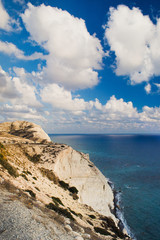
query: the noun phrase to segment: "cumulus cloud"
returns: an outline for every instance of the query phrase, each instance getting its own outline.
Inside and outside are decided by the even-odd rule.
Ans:
[[[13,105],[5,104],[2,106],[0,106],[0,115],[3,116],[3,119],[9,121],[13,121],[18,119],[20,120],[29,119],[34,120],[38,120],[45,121],[45,118],[39,113],[36,110],[29,107],[25,105]]]
[[[18,105],[19,103],[22,104],[30,106],[38,107],[42,106],[41,105],[37,99],[36,94],[36,89],[35,87],[28,84],[27,82],[23,81],[18,77],[14,77],[9,76],[9,74],[4,71],[0,65],[0,87],[1,85],[0,92],[0,100],[3,101],[10,101],[10,102]]]
[[[12,78],[3,70],[1,66],[0,67],[0,87],[1,85],[0,90],[0,101],[2,102],[8,100],[10,100],[20,97],[20,94],[16,88],[13,81],[12,82]]]
[[[86,110],[87,106],[90,103],[85,102],[84,99],[80,98],[73,98],[71,92],[67,90],[66,90],[62,87],[61,87],[56,84],[51,84],[42,89],[41,93],[41,97],[43,102],[50,103],[53,107],[54,109],[71,111],[75,113],[75,114],[79,114],[83,112],[82,111]]]
[[[6,31],[13,31],[13,29],[20,30],[21,30],[21,28],[18,20],[12,19],[7,12],[4,7],[1,0],[0,1],[0,29],[2,29]]]
[[[102,117],[104,121],[105,120],[112,120],[129,119],[133,119],[138,117],[138,113],[136,108],[134,108],[132,102],[125,102],[122,98],[117,100],[115,96],[113,96],[107,101],[105,105],[102,105],[98,99],[95,99],[95,101],[88,101],[88,102],[81,98],[73,97],[71,92],[61,87],[56,84],[52,84],[47,86],[41,90],[41,95],[42,101],[51,104],[54,110],[63,111],[61,110],[73,112],[71,113],[74,114],[86,114],[89,116],[98,116],[98,118],[96,117],[96,121]]]
[[[143,109],[142,113],[140,113],[140,120],[143,122],[156,122],[160,123],[160,107],[152,107],[144,106]]]
[[[82,19],[77,18],[71,15],[67,11],[63,11],[60,9],[43,5],[36,7],[29,3],[28,7],[25,11],[21,16],[27,30],[31,34],[31,39],[35,41],[45,49],[49,54],[47,58],[47,64],[45,69],[44,67],[44,72],[47,76],[46,81],[49,81],[51,83],[57,83],[62,85],[67,88],[72,89],[80,89],[92,87],[96,85],[99,81],[98,74],[95,70],[97,69],[101,69],[102,65],[102,58],[104,54],[101,44],[98,38],[94,35],[90,35],[86,28],[85,21]]]
[[[11,29],[10,22],[11,24],[11,19],[10,17],[4,8],[2,4],[2,1],[0,0],[0,28],[7,31],[10,31]]]
[[[4,52],[3,53],[8,55],[10,56],[14,56],[19,59],[24,60],[32,60],[41,59],[45,59],[45,57],[42,53],[38,52],[33,53],[32,55],[26,56],[23,51],[19,49],[12,43],[0,41],[0,52]]]
[[[116,119],[129,118],[135,119],[134,118],[138,117],[137,110],[137,109],[133,107],[133,103],[131,101],[127,102],[125,102],[122,98],[117,100],[115,96],[112,96],[109,100],[104,106],[104,111],[108,114],[110,114],[110,116],[112,119]]]
[[[134,7],[131,9],[124,5],[120,5],[116,8],[110,8],[110,16],[108,22],[105,27],[105,39],[110,46],[110,50],[114,52],[116,57],[116,69],[115,71],[117,75],[122,75],[129,76],[132,84],[136,84],[140,83],[144,81],[148,82],[152,77],[160,75],[160,70],[159,66],[160,58],[160,49],[159,45],[160,39],[160,17],[155,25],[147,15],[143,15],[140,9]],[[149,90],[149,84],[148,87]]]
[[[104,105],[97,99],[87,102],[83,101],[83,105],[81,105],[81,101],[75,104],[74,99],[69,92],[63,94],[64,89],[58,90],[62,93],[60,94],[61,104],[57,105],[50,97],[50,101],[46,102],[51,104],[53,108],[50,112],[50,119],[48,123],[48,131],[52,132],[68,132],[68,131],[84,133],[85,132],[92,132],[102,133],[107,132],[111,133],[118,132],[147,132],[160,131],[160,107],[150,108],[146,106],[139,112],[133,105],[132,101],[126,102],[123,98],[118,99],[113,95]],[[64,102],[66,101],[71,107],[65,108]],[[75,114],[75,109],[79,110],[80,114]],[[83,100],[82,98],[78,100]],[[48,94],[48,92],[45,93]]]

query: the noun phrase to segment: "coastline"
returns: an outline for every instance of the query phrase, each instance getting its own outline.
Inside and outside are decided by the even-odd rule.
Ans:
[[[121,191],[117,191],[115,188],[114,183],[112,181],[108,180],[108,184],[109,184],[112,190],[114,197],[114,208],[113,213],[115,216],[119,221],[118,226],[123,233],[125,233],[134,240],[137,240],[134,235],[134,234],[131,230],[125,219],[120,205],[121,205],[121,193],[122,195]]]

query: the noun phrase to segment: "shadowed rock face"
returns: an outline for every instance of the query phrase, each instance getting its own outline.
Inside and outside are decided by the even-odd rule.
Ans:
[[[51,140],[47,134],[45,133],[41,127],[33,123],[32,123],[25,121],[15,121],[13,122],[9,122],[1,123],[0,126],[0,131],[4,131],[16,136],[17,136],[34,141],[38,143],[43,142],[50,142]]]

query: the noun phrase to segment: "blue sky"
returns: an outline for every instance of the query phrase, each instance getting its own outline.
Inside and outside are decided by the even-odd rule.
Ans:
[[[31,121],[41,125],[49,133],[160,133],[160,5],[159,1],[150,1],[90,0],[49,0],[43,1],[37,0],[33,1],[17,0],[0,0],[0,122],[6,121],[23,120]]]

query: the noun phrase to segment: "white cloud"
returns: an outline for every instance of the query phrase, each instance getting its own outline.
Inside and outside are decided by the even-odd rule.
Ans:
[[[149,83],[145,86],[145,90],[148,95],[151,91],[151,85]]]
[[[0,65],[0,101],[2,102],[8,100],[10,100],[20,97],[20,94],[17,90],[12,79],[1,67]]]
[[[3,101],[11,101],[9,102],[19,105],[17,104],[22,104],[30,106],[38,107],[42,106],[41,105],[37,99],[36,94],[36,88],[33,86],[29,85],[29,84],[18,77],[15,77],[13,78],[0,67],[0,85],[1,86],[0,91],[0,100]]]
[[[140,118],[142,122],[151,122],[155,123],[153,122],[160,124],[160,107],[152,107],[144,106],[143,109],[142,113],[140,113]]]
[[[1,0],[0,1],[0,29],[2,29],[6,31],[13,31],[14,29],[18,31],[22,30],[21,29],[19,21],[11,18],[5,9],[3,5]]]
[[[10,17],[4,8],[2,4],[2,1],[0,0],[0,28],[7,31],[10,31],[11,29],[10,22],[11,24],[11,19]]]
[[[154,75],[160,75],[160,70],[159,66],[160,58],[160,48],[159,44],[160,40],[160,19],[157,19],[157,24],[153,24],[149,17],[150,16],[143,15],[140,9],[134,7],[131,9],[124,5],[119,5],[116,10],[115,8],[110,8],[110,15],[109,20],[105,28],[105,38],[110,46],[111,51],[114,51],[116,56],[116,75],[122,75],[129,76],[132,84],[140,83],[144,81],[148,82]]]
[[[73,114],[78,114],[82,113],[82,111],[86,110],[87,107],[89,103],[85,102],[84,99],[78,98],[73,98],[71,92],[67,90],[66,90],[62,87],[61,87],[56,84],[51,84],[42,89],[41,93],[41,97],[43,102],[49,103],[52,105],[53,109],[57,109],[58,111],[65,110],[70,111],[75,113]]]
[[[21,78],[15,77],[13,78],[13,82],[17,90],[20,94],[21,95],[21,99],[16,99],[13,101],[16,103],[20,102],[18,101],[20,100],[21,104],[24,104],[28,106],[40,107],[41,105],[38,101],[36,97],[36,89],[35,87],[28,84],[29,83],[23,82],[19,79]]]
[[[18,119],[19,120],[29,119],[33,121],[34,120],[38,120],[45,121],[45,118],[39,113],[36,110],[29,107],[25,105],[13,105],[5,104],[2,106],[0,106],[0,114],[3,118],[4,120],[9,121],[13,121]]]
[[[42,53],[38,52],[36,52],[31,55],[26,56],[23,51],[17,48],[13,43],[5,42],[0,41],[0,52],[2,52],[10,56],[12,55],[19,59],[24,60],[32,60],[41,59],[45,59],[45,57]]]
[[[102,61],[102,57],[105,55],[103,51],[99,39],[95,35],[91,36],[87,30],[84,20],[75,17],[71,15],[66,11],[62,11],[61,9],[43,5],[36,7],[29,3],[28,8],[22,15],[22,19],[28,32],[30,33],[32,40],[36,41],[40,45],[49,52],[47,59],[47,65],[44,69],[46,76],[46,81],[49,81],[51,83],[56,83],[61,84],[65,87],[71,89],[88,88],[96,85],[99,81],[98,74],[94,69],[101,69]]]
[[[117,100],[115,96],[112,96],[109,100],[104,107],[104,111],[111,116],[111,119],[119,119],[128,118],[133,119],[138,117],[137,109],[133,107],[133,103],[131,101],[127,102],[125,102],[122,98]]]

